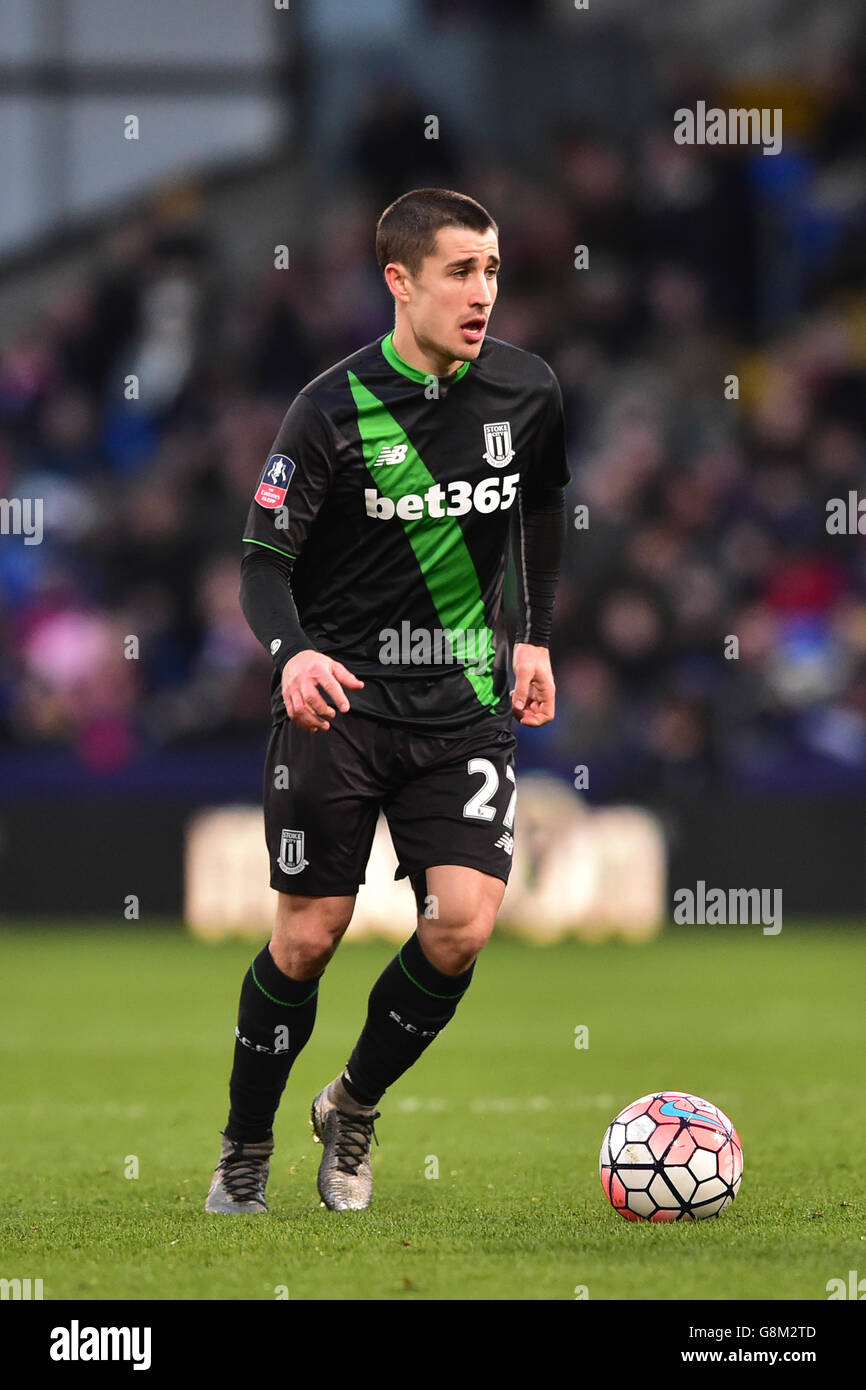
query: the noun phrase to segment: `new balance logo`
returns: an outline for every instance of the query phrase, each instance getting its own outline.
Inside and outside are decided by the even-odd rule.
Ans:
[[[408,448],[407,444],[399,444],[391,446],[383,446],[373,466],[392,465],[403,463],[405,460]]]
[[[502,848],[510,856],[513,854],[514,840],[512,835],[506,831],[499,838],[495,843],[495,847]]]

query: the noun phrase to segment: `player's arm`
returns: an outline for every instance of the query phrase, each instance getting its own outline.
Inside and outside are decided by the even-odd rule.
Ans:
[[[519,486],[512,538],[521,614],[513,655],[515,678],[512,706],[515,717],[524,725],[539,726],[552,720],[555,712],[555,688],[549,653],[555,593],[559,578],[565,531],[565,485],[570,481],[565,451],[562,403],[558,384],[551,373],[550,393],[538,434],[538,444],[530,467]]]
[[[522,616],[513,652],[515,687],[511,697],[514,716],[524,725],[539,726],[553,719],[555,711],[555,686],[550,663],[549,649],[554,601],[559,575],[564,533],[565,515],[564,487],[547,488],[523,499],[518,492],[518,508],[513,535],[513,546]]]
[[[244,534],[244,555],[241,566],[240,605],[250,627],[272,658],[281,676],[281,689],[288,716],[307,730],[327,729],[337,709],[345,712],[350,706],[343,687],[358,690],[364,685],[340,662],[317,651],[301,624],[291,589],[291,571],[331,484],[333,447],[327,420],[307,397],[300,395],[289,409],[276,438],[251,505]]]
[[[247,543],[241,567],[240,605],[250,628],[269,653],[281,675],[282,693],[288,716],[308,729],[327,729],[336,709],[345,712],[350,707],[343,688],[360,689],[364,685],[342,663],[317,651],[302,627],[291,590],[290,579],[294,559]]]

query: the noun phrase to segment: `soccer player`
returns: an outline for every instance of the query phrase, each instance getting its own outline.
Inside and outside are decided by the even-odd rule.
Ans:
[[[344,1069],[312,1102],[311,1124],[324,1147],[317,1181],[322,1202],[332,1210],[366,1208],[372,1195],[370,1148],[381,1098],[445,1027],[471,983],[476,959],[492,930],[511,866],[516,792],[511,719],[536,727],[553,719],[555,690],[548,648],[564,530],[565,454],[561,394],[553,373],[541,358],[487,336],[500,265],[497,226],[477,201],[451,190],[425,189],[407,193],[385,210],[378,223],[375,249],[395,305],[395,329],[325,372],[300,391],[283,420],[253,499],[244,535],[240,603],[251,628],[273,658],[272,725],[264,782],[265,828],[278,904],[272,940],[253,961],[241,988],[227,1126],[205,1209],[215,1213],[263,1213],[275,1114],[291,1068],[313,1031],[321,977],[349,924],[381,809],[417,904],[417,927],[372,987],[365,1024]],[[522,616],[513,655],[515,686],[510,694],[501,594],[512,535]]]

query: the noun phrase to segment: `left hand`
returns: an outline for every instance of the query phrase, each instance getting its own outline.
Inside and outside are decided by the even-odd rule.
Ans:
[[[514,716],[523,726],[539,726],[551,721],[555,712],[555,686],[552,674],[548,649],[520,642],[514,646],[513,661],[516,683],[512,695],[512,708]]]

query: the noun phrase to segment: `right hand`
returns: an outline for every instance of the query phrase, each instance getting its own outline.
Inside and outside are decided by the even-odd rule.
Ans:
[[[351,707],[342,687],[350,689],[362,689],[365,682],[355,677],[341,662],[309,648],[298,653],[287,662],[282,673],[282,695],[289,718],[298,725],[311,731],[328,730],[337,710],[344,713]]]

